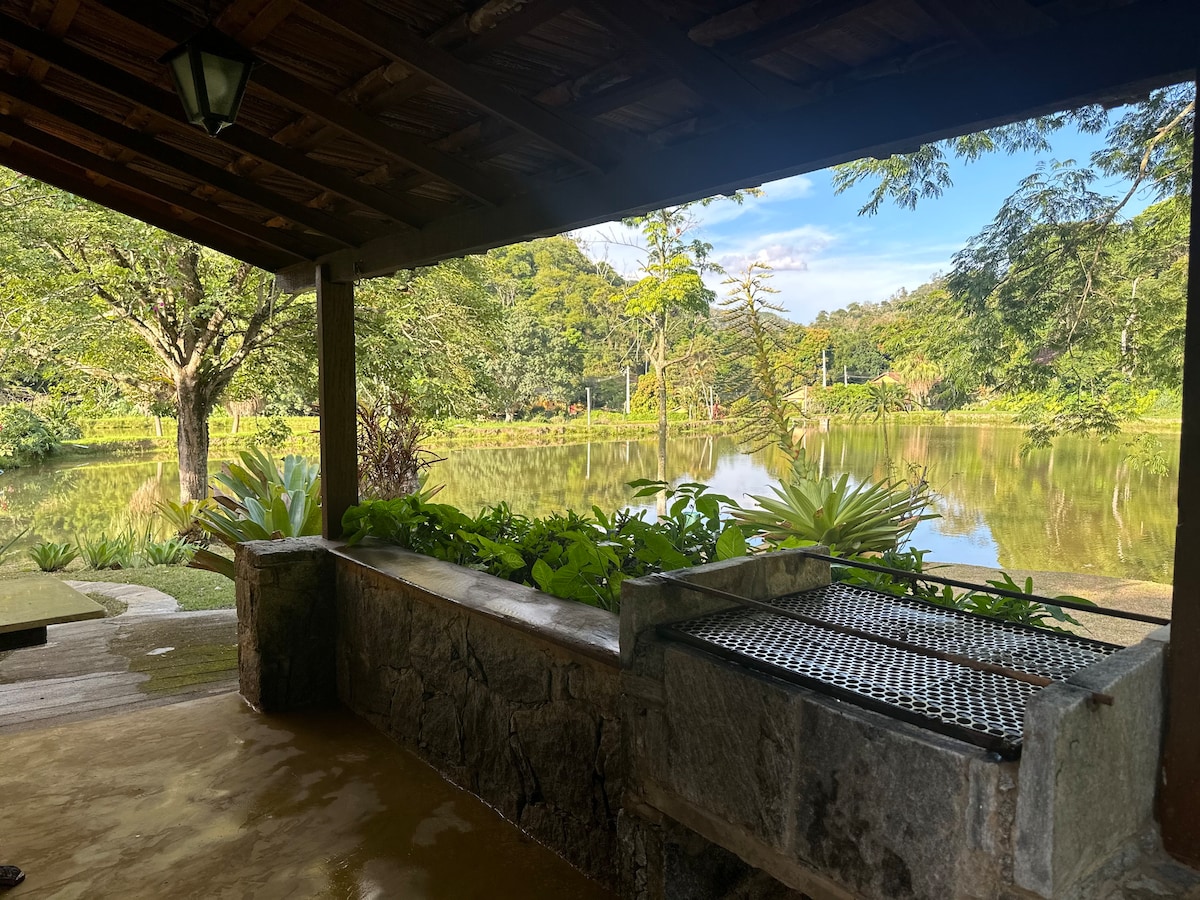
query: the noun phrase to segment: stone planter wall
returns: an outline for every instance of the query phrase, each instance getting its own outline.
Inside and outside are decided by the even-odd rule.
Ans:
[[[268,713],[336,703],[335,635],[337,630],[332,563],[327,542],[320,538],[301,538],[282,541],[257,541],[240,545],[236,550],[239,666],[240,693],[255,707]]]
[[[338,692],[342,702],[404,745],[415,750],[453,782],[479,796],[520,827],[589,874],[614,887],[618,879],[617,818],[624,782],[618,712],[618,624],[615,614],[559,600],[522,586],[383,545],[336,550]]]

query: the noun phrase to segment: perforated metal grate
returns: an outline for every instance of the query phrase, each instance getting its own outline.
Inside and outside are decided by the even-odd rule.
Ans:
[[[747,665],[1010,756],[1019,753],[1025,704],[1040,687],[1013,678],[883,644],[869,638],[841,633],[756,609],[739,608],[664,627],[663,634]],[[769,601],[772,605],[835,625],[937,651],[946,652],[1060,681],[1118,649],[1112,645],[1026,628],[850,586],[833,585]]]

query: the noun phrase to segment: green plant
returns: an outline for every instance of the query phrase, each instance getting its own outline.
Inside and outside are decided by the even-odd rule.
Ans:
[[[1081,626],[1079,622],[1061,607],[1030,599],[1001,596],[981,589],[957,592],[950,586],[920,580],[926,569],[926,550],[890,550],[873,557],[850,557],[845,566],[833,566],[834,581],[856,585],[899,596],[910,596],[936,604],[1001,620],[1067,633],[1074,633],[1066,625]],[[1034,596],[1033,578],[1027,578],[1023,585],[1018,585],[1007,572],[1001,572],[998,578],[985,581],[991,588]],[[854,567],[853,562],[864,562],[893,569],[896,573],[885,573]],[[1093,605],[1090,601],[1072,595],[1061,595],[1053,599]],[[913,573],[910,578],[902,573]]]
[[[213,480],[213,505],[196,507],[195,520],[210,535],[230,547],[250,540],[271,540],[319,533],[321,524],[319,467],[300,456],[289,455],[282,460],[282,467],[256,448],[240,452],[240,463],[227,463]],[[223,574],[232,579],[235,573],[233,560],[202,548],[196,550],[189,565]]]
[[[625,509],[610,516],[594,506],[590,517],[571,511],[533,519],[516,514],[504,503],[483,509],[475,518],[450,505],[430,503],[428,493],[366,503],[348,510],[342,524],[352,544],[369,535],[445,561],[475,568],[512,581],[540,588],[547,593],[611,610],[619,609],[620,585],[624,579],[746,554],[748,548],[739,526],[721,520],[721,507],[732,502],[724,496],[708,493],[705,484],[690,483],[673,488],[656,481],[642,480],[630,483],[644,497],[666,489],[672,501],[668,515],[655,523]]]
[[[760,509],[733,508],[733,517],[755,533],[771,549],[824,543],[838,553],[882,552],[895,549],[908,537],[919,522],[937,516],[926,511],[931,499],[930,489],[924,480],[914,483],[883,481],[850,485],[848,474],[836,479],[815,477],[802,456],[794,462],[790,476],[773,489],[775,498],[752,495]]]
[[[27,407],[17,404],[0,407],[0,457],[6,457],[19,466],[39,461],[56,452],[62,442],[52,426]]]
[[[284,418],[280,416],[271,416],[254,432],[251,441],[254,446],[261,446],[273,450],[278,449],[292,437],[293,433],[290,427]]]
[[[139,542],[136,535],[129,530],[125,534],[110,538],[105,532],[95,540],[85,537],[76,541],[88,568],[99,570],[106,569],[121,569],[128,568],[132,565]]]
[[[28,549],[29,556],[43,572],[53,572],[62,570],[79,556],[79,550],[69,543],[42,542]]]
[[[163,541],[147,540],[141,551],[143,557],[149,565],[175,565],[190,561],[193,551],[193,547],[181,537],[176,536]]]
[[[160,501],[156,506],[157,511],[175,531],[176,536],[190,544],[207,547],[209,540],[209,535],[198,522],[197,516],[200,511],[212,508],[214,502],[209,498],[190,500],[179,503],[169,500]]]

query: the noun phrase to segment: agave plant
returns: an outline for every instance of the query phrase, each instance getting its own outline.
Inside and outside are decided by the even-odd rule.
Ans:
[[[41,542],[28,549],[28,554],[43,572],[53,572],[62,570],[80,555],[78,549],[73,545],[69,543]]]
[[[200,526],[214,538],[231,547],[250,540],[271,540],[320,533],[321,522],[319,467],[299,455],[289,455],[283,459],[282,467],[256,447],[240,452],[240,463],[227,463],[214,479],[214,504],[196,509],[195,517]],[[193,567],[217,572],[233,579],[235,571],[233,561],[209,550],[199,549],[189,564]]]
[[[896,548],[908,537],[919,522],[937,516],[926,511],[931,498],[928,484],[922,480],[914,484],[879,481],[851,485],[847,474],[835,479],[814,477],[804,465],[796,465],[789,478],[773,489],[774,497],[751,496],[761,508],[731,510],[735,518],[753,529],[769,548],[824,543],[842,554],[886,551]]]

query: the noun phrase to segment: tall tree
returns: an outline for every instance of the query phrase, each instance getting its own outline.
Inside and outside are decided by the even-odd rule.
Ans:
[[[770,295],[779,292],[767,283],[771,276],[770,266],[755,260],[742,273],[724,280],[730,294],[719,304],[726,310],[726,324],[735,339],[735,351],[747,361],[750,377],[742,389],[742,400],[733,411],[746,420],[739,435],[752,451],[774,444],[794,459],[800,456],[801,446],[795,437],[795,428],[801,412],[789,398],[785,386],[788,373],[781,357],[786,323],[775,315],[784,311],[782,307],[769,301]]]
[[[143,397],[173,401],[177,412],[181,496],[188,498],[203,497],[207,491],[208,417],[245,361],[312,326],[312,302],[278,292],[272,275],[14,173],[4,172],[0,201],[4,209],[0,232],[5,262],[5,292],[14,302],[41,309],[37,327],[25,333],[30,345],[69,363],[74,372],[111,379]]]
[[[658,480],[666,481],[667,466],[668,370],[687,358],[687,352],[672,354],[672,348],[682,331],[707,314],[715,295],[703,282],[702,273],[720,271],[719,265],[709,259],[712,246],[696,237],[698,222],[694,214],[696,207],[712,203],[711,199],[666,208],[623,220],[623,225],[640,230],[646,254],[641,269],[642,278],[625,289],[626,313],[642,320],[650,336],[647,357],[655,375],[658,421]],[[731,197],[737,202],[742,202],[742,194]]]

